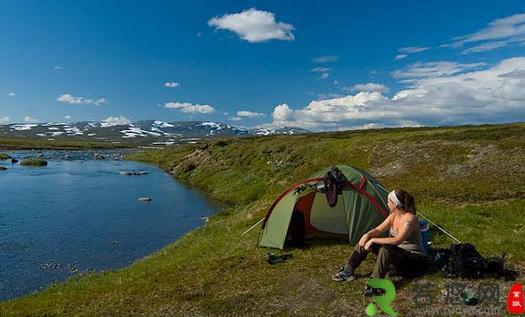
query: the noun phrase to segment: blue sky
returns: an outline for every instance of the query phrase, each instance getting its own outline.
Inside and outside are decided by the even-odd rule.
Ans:
[[[525,121],[525,3],[521,1],[435,1],[245,1],[2,1],[0,16],[0,123],[99,120],[107,119],[119,122],[153,119],[168,121],[187,120],[214,120],[246,127],[302,126],[314,130],[331,130],[391,126],[437,125]]]

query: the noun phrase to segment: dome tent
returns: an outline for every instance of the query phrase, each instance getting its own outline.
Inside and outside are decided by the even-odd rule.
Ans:
[[[329,206],[325,193],[321,190],[324,177],[332,168],[327,168],[316,173],[309,178],[287,189],[273,202],[263,221],[259,245],[264,247],[283,248],[291,224],[292,214],[301,215],[299,224],[304,226],[303,231],[306,238],[334,236],[347,237],[351,244],[357,243],[362,235],[382,222],[388,215],[387,198],[388,192],[379,182],[366,172],[354,167],[343,165],[335,166],[347,179],[337,197],[337,204],[333,207]],[[296,221],[293,225],[298,225]]]

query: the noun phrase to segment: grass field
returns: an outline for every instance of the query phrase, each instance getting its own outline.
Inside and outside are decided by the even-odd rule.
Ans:
[[[354,282],[338,284],[331,281],[330,275],[349,255],[352,246],[340,241],[321,240],[311,241],[307,248],[283,250],[294,255],[292,260],[272,266],[265,262],[266,249],[256,249],[258,229],[241,238],[241,233],[262,218],[274,198],[290,185],[330,165],[345,164],[360,167],[375,176],[388,188],[401,187],[415,194],[418,209],[463,241],[473,243],[485,256],[496,256],[507,252],[507,262],[525,274],[525,223],[523,216],[525,209],[525,123],[468,127],[394,129],[218,140],[207,143],[136,153],[131,159],[152,163],[175,175],[177,179],[206,192],[212,198],[227,202],[229,206],[210,219],[208,224],[187,234],[178,241],[124,269],[76,277],[41,292],[0,304],[0,316],[234,316],[261,315],[278,316],[363,316],[370,299],[361,297],[361,291],[366,283],[366,275]],[[437,307],[445,307],[443,291],[449,283],[458,281],[431,275],[398,283],[394,307],[402,316],[416,316],[422,310],[413,300],[414,286],[430,283]],[[464,307],[456,315],[470,316],[468,309],[495,309],[503,315],[505,297],[512,282],[488,279],[500,288],[500,303],[494,306],[484,303],[474,308]],[[447,246],[452,242],[444,235],[433,229],[430,237],[434,246]],[[357,272],[363,274],[370,273],[374,260],[372,255]],[[480,281],[460,281],[477,288]]]

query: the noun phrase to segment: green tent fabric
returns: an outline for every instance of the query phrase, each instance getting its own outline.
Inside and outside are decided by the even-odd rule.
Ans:
[[[381,223],[388,216],[387,198],[388,192],[378,181],[365,171],[354,167],[343,165],[335,166],[346,176],[349,182],[338,196],[337,204],[333,207],[328,206],[325,194],[310,188],[316,186],[304,186],[305,184],[314,185],[323,183],[323,178],[331,167],[322,170],[316,173],[309,178],[291,187],[281,194],[271,206],[263,222],[261,238],[259,242],[260,246],[282,249],[287,238],[293,212],[302,213],[304,221],[304,231],[307,238],[324,237],[346,237],[350,243],[355,244],[364,233]]]

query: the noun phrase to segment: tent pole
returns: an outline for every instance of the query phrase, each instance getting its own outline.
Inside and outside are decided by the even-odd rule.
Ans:
[[[241,234],[241,237],[248,233],[249,232],[262,222],[265,218],[264,216],[263,218],[247,230]]]
[[[454,240],[459,243],[463,243],[461,241],[453,236],[441,227],[432,221],[427,217],[421,213],[419,212],[416,213],[420,215],[424,218],[429,222],[435,226],[444,233]]]

